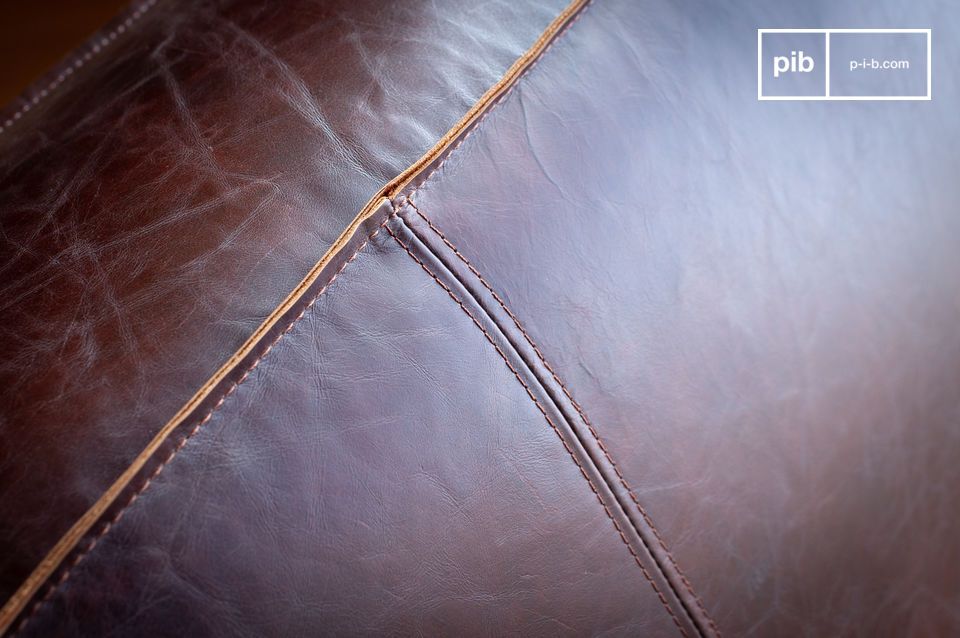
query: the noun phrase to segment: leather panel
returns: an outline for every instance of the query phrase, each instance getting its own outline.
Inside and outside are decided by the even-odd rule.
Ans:
[[[960,26],[960,15],[939,2],[775,4],[679,2],[596,1],[457,150],[407,193],[486,278],[525,327],[591,420],[675,559],[721,631],[729,635],[948,635],[960,632],[960,542],[954,531],[960,523],[960,394],[960,221],[956,158],[960,129],[953,111],[960,88],[953,77],[935,74],[934,101],[906,103],[774,103],[756,101],[756,27],[761,26],[894,26],[932,24],[947,32]],[[937,60],[959,55],[956,42],[934,38]]]
[[[451,280],[465,289],[509,343],[509,349],[517,353],[518,366],[530,371],[532,385],[539,385],[559,412],[553,420],[567,433],[564,438],[583,460],[583,464],[613,520],[616,529],[631,546],[631,552],[651,585],[672,611],[678,625],[690,634],[715,635],[716,626],[672,556],[659,533],[628,484],[606,445],[582,408],[515,315],[485,278],[432,221],[415,204],[407,200],[401,205],[397,216],[410,231],[409,243],[436,257],[436,261],[442,265],[431,271],[428,265],[423,266],[431,275],[437,271],[450,273]],[[404,240],[396,239],[406,248]]]
[[[0,599],[6,600],[70,526],[93,504],[173,415],[291,291],[376,191],[434,144],[538,37],[567,1],[469,3],[350,2],[159,2],[109,40],[50,93],[0,134],[0,560]]]
[[[21,631],[20,636],[56,634],[251,635],[347,634],[678,635],[678,630],[621,541],[586,480],[539,408],[547,398],[535,389],[532,398],[493,344],[465,311],[391,238],[400,228],[378,232],[213,415],[164,467]]]

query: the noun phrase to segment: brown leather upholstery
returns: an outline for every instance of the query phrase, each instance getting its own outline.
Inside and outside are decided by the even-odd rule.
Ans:
[[[956,179],[956,78],[938,74],[934,101],[909,103],[769,103],[756,100],[756,27],[848,25],[852,20],[905,20],[956,33],[960,11],[930,0],[896,16],[894,0],[863,7],[834,2],[751,4],[617,0],[508,2],[187,3],[162,0],[135,6],[0,117],[0,350],[0,627],[16,635],[593,634],[616,635],[949,635],[960,632],[960,197]],[[957,58],[959,45],[941,37],[937,59]]]

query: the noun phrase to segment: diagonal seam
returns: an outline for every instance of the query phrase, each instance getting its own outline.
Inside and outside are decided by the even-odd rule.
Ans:
[[[344,270],[377,235],[387,225],[388,216],[358,247],[351,257],[345,261],[300,311],[266,348],[259,356],[252,361],[239,379],[233,383],[223,395],[176,445],[169,454],[150,475],[139,489],[134,492],[128,501],[91,541],[86,548],[79,552],[57,581],[52,585],[44,596],[36,602],[15,630],[12,635],[19,633],[69,578],[73,570],[96,546],[99,542],[120,520],[128,510],[149,487],[153,481],[193,436],[211,419],[213,415],[249,376],[259,364],[329,288]]]
[[[389,226],[385,226],[386,230],[400,246],[447,294],[471,320],[476,327],[480,329],[487,341],[491,344],[524,389],[537,408],[560,439],[564,447],[578,468],[614,526],[621,540],[627,547],[642,573],[654,590],[658,598],[683,636],[689,638],[686,631],[661,590],[643,564],[639,556],[627,538],[621,526],[613,515],[609,507],[603,500],[598,490],[574,452],[531,389],[528,383],[524,381],[516,367],[511,363],[501,348],[479,321],[467,308],[461,299],[419,258],[411,250],[393,231]],[[395,211],[388,219],[395,217],[405,225],[404,221]]]
[[[551,22],[536,41],[442,138],[413,164],[385,185],[373,196],[304,278],[247,340],[180,409],[157,433],[147,446],[105,492],[74,524],[51,549],[12,596],[0,608],[0,633],[4,632],[62,565],[70,553],[76,551],[80,543],[144,469],[176,429],[194,417],[198,409],[240,365],[246,357],[261,345],[263,339],[303,297],[307,291],[322,275],[328,264],[342,253],[363,222],[374,216],[381,202],[403,190],[432,163],[437,162],[421,182],[421,186],[479,126],[491,111],[495,109],[552,46],[582,15],[591,0],[571,0],[570,4]]]
[[[580,405],[546,359],[541,350],[529,335],[516,316],[505,303],[501,297],[475,267],[436,226],[408,196],[405,201],[454,254],[461,260],[491,295],[512,321],[576,411],[614,471],[619,482],[630,497],[635,506],[657,541],[684,587],[694,600],[705,621],[719,638],[723,637],[716,624],[690,582],[681,569],[651,518],[610,453],[608,448]],[[664,571],[663,566],[657,565]]]

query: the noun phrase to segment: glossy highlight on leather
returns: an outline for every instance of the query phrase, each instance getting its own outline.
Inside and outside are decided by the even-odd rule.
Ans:
[[[944,80],[930,105],[797,105],[756,102],[750,38],[736,38],[755,21],[810,19],[797,6],[625,1],[494,3],[291,3],[286,10],[244,1],[194,4],[161,1],[135,7],[104,30],[110,51],[81,51],[45,100],[29,91],[0,137],[0,222],[5,230],[0,463],[0,584],[8,597],[0,623],[11,635],[517,634],[528,635],[949,635],[959,627],[955,471],[960,344],[955,334],[960,283],[951,142],[960,132],[947,103],[959,87]],[[960,20],[945,7],[920,2],[911,15],[949,28]],[[820,20],[851,19],[844,3],[817,3]]]

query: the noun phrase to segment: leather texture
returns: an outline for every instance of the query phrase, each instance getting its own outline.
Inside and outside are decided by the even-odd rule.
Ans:
[[[479,634],[585,634],[614,630],[630,634],[675,635],[676,629],[553,430],[486,336],[385,230],[381,230],[306,315],[264,358],[251,377],[178,454],[26,628],[26,635],[65,631],[93,635],[138,633],[146,629],[159,635],[304,635],[321,629],[328,634],[455,634],[467,628]],[[567,552],[572,538],[583,551]]]
[[[934,101],[896,104],[757,102],[755,78],[746,64],[757,43],[743,36],[766,16],[741,6],[651,1],[639,12],[630,1],[597,1],[473,136],[409,197],[489,281],[524,324],[602,435],[626,477],[719,627],[729,635],[956,635],[960,628],[960,332],[960,188],[951,174],[958,161],[957,78],[937,75]],[[939,3],[881,3],[875,8],[824,2],[776,5],[776,18],[759,26],[860,26],[876,15],[896,24],[932,24],[945,34],[960,29],[960,12]],[[960,54],[956,42],[944,37],[935,44],[943,60]]]
[[[164,3],[133,8],[104,57],[85,63],[49,98],[0,133],[0,223],[3,243],[0,389],[0,586],[8,597],[190,396],[227,360],[231,370],[160,445],[9,626],[14,635],[649,635],[653,636],[952,635],[960,633],[960,245],[957,78],[935,73],[934,101],[910,103],[776,103],[756,101],[756,27],[927,26],[956,34],[960,12],[944,3],[747,3],[594,0],[584,7],[551,2],[503,3]],[[341,244],[337,238],[372,195],[424,153],[537,41],[530,63],[414,175],[374,205]],[[293,289],[293,303],[260,335],[254,330]],[[960,58],[960,44],[938,37],[935,60]],[[228,358],[253,333],[257,343],[235,361]],[[325,254],[316,278],[296,286]]]
[[[474,12],[470,4],[350,2],[223,3],[165,2],[149,6],[128,29],[125,17],[92,41],[110,43],[0,137],[0,525],[0,600],[9,597],[67,528],[94,502],[173,414],[240,345],[307,272],[375,191],[431,147],[534,41],[566,3],[559,2],[491,3]]]

